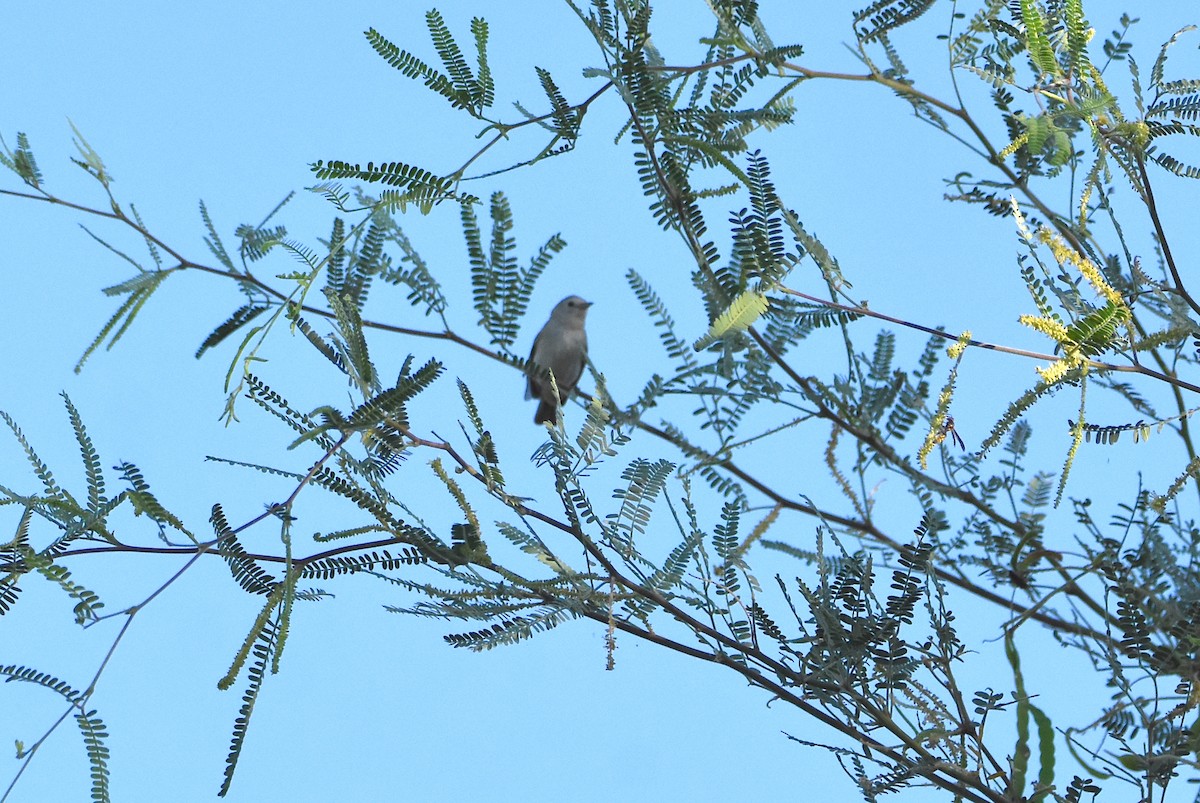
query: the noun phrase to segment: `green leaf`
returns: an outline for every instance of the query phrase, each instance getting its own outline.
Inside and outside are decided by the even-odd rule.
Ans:
[[[109,735],[103,722],[96,714],[95,710],[77,713],[75,718],[83,736],[90,766],[92,779],[91,798],[98,803],[108,803],[110,799],[109,778],[110,772],[108,766],[110,752],[105,742]]]
[[[1054,48],[1049,37],[1049,22],[1043,15],[1036,0],[1019,0],[1021,18],[1025,28],[1026,43],[1031,61],[1035,69],[1044,75],[1057,77],[1061,71]]]
[[[734,300],[726,310],[712,323],[708,332],[693,344],[693,350],[700,351],[731,333],[743,332],[753,324],[769,307],[768,299],[763,293],[753,290],[746,290]]]
[[[116,470],[121,472],[123,478],[130,486],[127,495],[133,505],[135,515],[146,515],[156,523],[169,526],[183,533],[193,540],[195,539],[191,532],[185,527],[181,520],[162,506],[151,491],[149,485],[136,465],[129,462],[125,462],[116,466]]]
[[[205,339],[194,355],[198,359],[209,349],[217,345],[234,332],[266,310],[270,306],[259,304],[247,304],[232,313],[229,318],[210,333]]]
[[[372,27],[364,34],[374,50],[393,67],[409,78],[422,81],[426,86],[447,99],[456,107],[465,107],[464,99],[457,94],[451,80],[407,51],[401,49],[389,41]]]
[[[0,156],[0,162],[13,171],[28,185],[35,188],[40,188],[43,180],[43,175],[38,167],[25,133],[19,132],[17,136],[17,147],[15,151]]]
[[[170,272],[165,270],[161,271],[148,271],[140,280],[138,287],[108,320],[80,358],[74,369],[76,373],[80,372],[88,359],[99,347],[105,339],[110,338],[107,346],[110,350],[128,329],[144,305]]]

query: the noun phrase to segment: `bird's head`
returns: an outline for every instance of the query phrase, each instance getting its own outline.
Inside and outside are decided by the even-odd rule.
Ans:
[[[560,301],[552,311],[551,319],[582,328],[589,308],[593,304],[576,295],[572,295]]]

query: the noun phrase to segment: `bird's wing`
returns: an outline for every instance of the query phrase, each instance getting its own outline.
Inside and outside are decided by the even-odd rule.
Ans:
[[[586,369],[588,348],[587,343],[586,332],[581,333],[582,347],[578,370],[574,384],[577,384],[579,379],[581,378]]]
[[[541,398],[541,389],[540,384],[535,378],[534,372],[531,369],[527,374],[527,384],[525,392],[525,399]],[[532,365],[534,361],[534,356],[543,333],[539,332],[535,339],[530,351],[529,362]]]

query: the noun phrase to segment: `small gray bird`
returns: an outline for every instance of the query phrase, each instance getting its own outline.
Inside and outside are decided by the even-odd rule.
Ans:
[[[569,397],[580,379],[586,362],[587,346],[585,319],[591,303],[573,294],[559,302],[552,311],[550,318],[535,338],[530,357],[531,368],[525,398],[537,398],[540,402],[535,415],[535,423],[551,422],[555,421],[557,407]],[[553,372],[560,398],[555,398],[548,375],[549,370]]]

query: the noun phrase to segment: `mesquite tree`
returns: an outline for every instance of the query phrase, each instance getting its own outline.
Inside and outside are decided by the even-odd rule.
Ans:
[[[243,462],[230,470],[285,479],[292,490],[251,520],[234,520],[215,499],[208,522],[186,520],[132,458],[111,466],[87,433],[88,414],[66,399],[67,419],[81,449],[86,484],[63,486],[10,415],[3,416],[29,465],[4,467],[0,483],[8,530],[0,550],[0,612],[22,605],[24,589],[47,581],[69,594],[80,626],[118,619],[114,651],[141,611],[197,562],[225,561],[233,581],[219,592],[259,597],[259,613],[230,645],[232,661],[219,686],[242,693],[220,794],[230,789],[263,685],[282,664],[295,608],[325,600],[328,586],[386,579],[379,601],[400,613],[445,620],[448,645],[483,651],[589,619],[603,630],[610,667],[623,640],[642,640],[719,667],[816,726],[794,740],[827,752],[866,800],[917,785],[966,801],[1073,800],[1128,783],[1147,801],[1196,771],[1200,600],[1194,515],[1200,466],[1190,426],[1199,311],[1155,201],[1154,185],[1200,177],[1175,144],[1200,133],[1200,81],[1170,74],[1171,39],[1139,70],[1125,16],[1106,38],[1088,23],[1081,0],[986,0],[968,8],[926,0],[880,0],[852,15],[859,72],[825,72],[745,0],[710,0],[711,32],[691,52],[661,52],[654,32],[671,23],[649,0],[567,1],[595,46],[579,63],[591,91],[572,97],[548,70],[535,67],[542,98],[499,112],[485,20],[462,31],[428,11],[429,39],[370,29],[365,38],[407,93],[434,93],[479,140],[453,170],[436,169],[409,152],[373,164],[326,157],[310,167],[333,218],[324,231],[297,236],[283,225],[284,206],[260,223],[224,232],[201,206],[205,259],[158,234],[113,187],[110,168],[78,131],[76,164],[101,186],[102,204],[57,195],[23,133],[2,144],[8,202],[63,204],[135,270],[104,291],[120,303],[80,359],[118,341],[173,276],[191,271],[237,286],[242,303],[220,312],[196,356],[229,360],[224,415],[235,426],[252,417],[289,431],[306,470]],[[1017,242],[1011,279],[1030,294],[1020,325],[1044,340],[1039,351],[942,330],[937,322],[866,304],[771,166],[787,156],[780,130],[806,112],[804,89],[813,82],[857,82],[896,96],[947,154],[947,199],[1005,219]],[[600,266],[626,285],[660,338],[615,369],[640,376],[641,394],[621,400],[608,391],[605,365],[592,365],[533,456],[534,473],[517,472],[502,443],[515,418],[491,419],[461,359],[493,359],[519,380],[541,369],[524,356],[542,317],[530,299],[566,242],[556,234],[530,253],[517,248],[505,176],[577,155],[582,140],[608,142],[605,170],[625,171],[640,184],[650,218],[675,245],[677,260],[640,269]],[[83,732],[97,801],[109,799],[107,727],[96,707],[107,658],[80,689],[43,667],[5,661],[0,674],[61,697],[66,713],[35,744],[17,744],[22,769],[68,714]],[[1036,630],[1084,656],[1112,696],[1058,710],[1026,677],[1020,646]],[[150,561],[189,555],[181,570],[143,599],[103,607],[114,594],[85,582],[88,557],[117,552]],[[1028,385],[989,389],[1000,406],[993,422],[956,406],[959,369],[983,348],[1031,366]],[[909,71],[893,38],[911,22],[941,13],[952,91],[939,96]],[[429,216],[466,241],[464,265],[431,268],[404,227],[410,216]],[[326,493],[351,505],[336,531],[304,536],[293,513],[298,499]],[[302,377],[267,359],[283,338],[295,338],[324,360],[325,373]],[[962,679],[979,644],[1000,640],[1008,660],[989,688]],[[1123,436],[1139,445],[1097,488],[1079,469]],[[1030,420],[1054,397],[1078,399],[1077,413],[1035,433]],[[371,356],[383,337],[410,354],[395,380],[384,376]],[[971,626],[953,612],[965,605],[999,613],[1001,628]],[[1141,488],[1140,470],[1167,464],[1175,481]],[[367,298],[412,305],[401,322],[378,314]],[[624,121],[616,135],[591,123],[601,106]],[[524,477],[549,478],[556,496],[538,499]],[[450,310],[472,308],[473,329],[453,328]],[[441,494],[417,488],[413,474],[433,475]],[[707,332],[681,325],[702,309]],[[932,282],[898,259],[915,287]],[[313,407],[288,400],[315,392],[325,401]],[[132,256],[122,236],[144,245],[146,257]],[[470,271],[469,293],[447,276]],[[801,357],[818,340],[824,359]],[[457,523],[433,525],[450,508]]]

